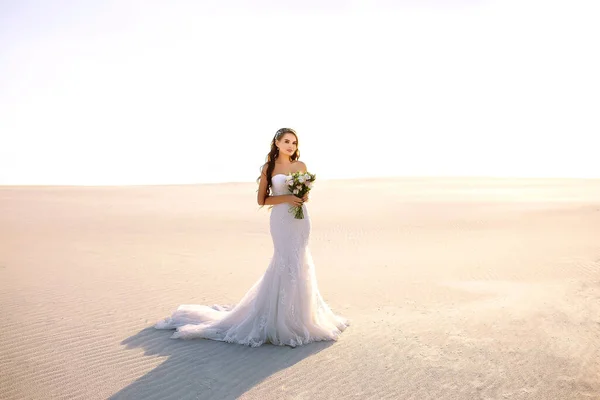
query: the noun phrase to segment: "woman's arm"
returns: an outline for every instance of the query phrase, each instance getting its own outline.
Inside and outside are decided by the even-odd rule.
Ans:
[[[267,177],[266,173],[267,169],[267,164],[265,164],[262,169],[260,178],[258,191],[257,196],[257,200],[258,204],[262,206],[265,205],[265,201],[268,196],[266,191],[267,189]]]
[[[294,206],[302,205],[302,199],[290,194],[290,195],[269,196],[266,192],[267,185],[266,164],[263,168],[261,175],[257,197],[257,201],[259,205],[274,205],[283,203],[287,202]]]
[[[299,206],[303,203],[302,199],[297,197],[293,195],[278,195],[276,196],[266,196],[265,200],[263,205],[274,205],[284,203],[288,203],[294,206]]]
[[[302,172],[309,172],[305,163],[301,161],[297,161],[300,166]],[[309,200],[309,194],[307,193],[302,197],[303,202],[308,202]]]
[[[298,162],[299,167],[299,171],[305,173],[303,172],[308,172],[307,167],[305,163],[301,161],[296,161],[297,164]]]

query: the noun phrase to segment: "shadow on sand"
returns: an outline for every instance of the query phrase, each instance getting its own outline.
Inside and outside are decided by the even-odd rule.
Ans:
[[[335,342],[318,342],[294,348],[266,344],[257,348],[203,339],[185,340],[174,340],[169,338],[173,331],[157,330],[152,326],[121,342],[128,349],[143,348],[147,356],[169,356],[161,365],[113,395],[109,399],[233,399],[237,398],[271,375],[292,365],[331,346]]]

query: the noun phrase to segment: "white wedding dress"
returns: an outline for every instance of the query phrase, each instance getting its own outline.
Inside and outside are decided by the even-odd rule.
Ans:
[[[263,275],[234,307],[195,305],[180,305],[171,317],[166,318],[155,325],[156,329],[177,329],[170,338],[180,338],[184,339],[203,338],[241,344],[256,347],[268,342],[275,345],[286,345],[294,347],[316,341],[336,340],[340,334],[349,324],[348,320],[333,313],[319,292],[312,258],[308,246],[311,225],[308,212],[304,204],[304,219],[295,219],[287,202],[273,206],[270,217],[270,231],[274,246],[274,252],[271,262]],[[272,187],[274,196],[288,194],[285,175],[278,174],[272,177]]]

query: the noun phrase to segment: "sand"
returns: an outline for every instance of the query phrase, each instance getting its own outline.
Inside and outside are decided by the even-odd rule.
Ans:
[[[269,345],[256,348],[204,340],[169,340],[171,332],[155,330],[152,325],[183,303],[212,304],[235,303],[264,271],[272,254],[267,211],[256,206],[254,184],[123,187],[0,187],[0,397],[4,399],[414,399],[600,399],[600,180],[520,179],[395,179],[319,181],[309,203],[313,227],[311,243],[320,289],[331,308],[353,321],[338,342],[318,343],[294,349]]]

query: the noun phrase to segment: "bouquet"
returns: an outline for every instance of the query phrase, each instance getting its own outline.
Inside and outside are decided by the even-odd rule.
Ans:
[[[302,198],[310,191],[317,176],[308,172],[294,172],[287,175],[286,179],[286,183],[290,192],[297,197]],[[304,214],[302,206],[295,206],[290,208],[290,212],[294,213],[294,217],[297,219],[304,219]]]

